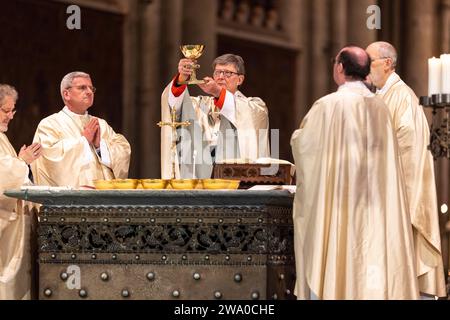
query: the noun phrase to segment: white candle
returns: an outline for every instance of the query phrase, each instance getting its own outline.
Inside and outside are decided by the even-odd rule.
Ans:
[[[430,96],[434,94],[440,94],[442,93],[441,89],[442,75],[442,69],[441,60],[438,58],[432,57],[434,58],[428,59],[428,86],[429,84],[428,91],[428,95]]]
[[[443,54],[439,57],[441,58],[442,69],[441,74],[442,72],[442,93],[445,94],[450,94],[450,54]]]

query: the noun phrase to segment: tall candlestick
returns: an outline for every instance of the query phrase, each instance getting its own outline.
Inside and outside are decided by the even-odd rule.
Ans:
[[[429,87],[428,88],[429,90],[428,95],[430,96],[434,94],[441,94],[442,92],[442,68],[441,59],[433,57],[434,58],[428,59],[428,83]]]
[[[442,93],[445,94],[450,94],[450,54],[443,54],[439,57],[441,58],[442,69],[441,74],[442,72]]]

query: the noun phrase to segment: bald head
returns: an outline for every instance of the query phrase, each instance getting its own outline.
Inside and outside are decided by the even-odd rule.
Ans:
[[[373,43],[368,46],[366,50],[372,60],[379,59],[390,59],[391,63],[391,67],[394,71],[395,70],[397,63],[398,55],[397,57],[397,52],[394,46],[391,44],[387,42],[382,41],[378,41]]]
[[[353,46],[349,46],[343,48],[339,53],[337,57],[337,63],[342,64],[343,70],[346,80],[355,81],[364,81],[369,73],[370,71],[370,59],[366,51],[359,47]]]

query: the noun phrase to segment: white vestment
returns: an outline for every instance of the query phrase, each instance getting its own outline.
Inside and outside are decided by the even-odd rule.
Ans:
[[[105,120],[99,119],[101,134],[100,147],[98,151],[90,144],[82,134],[83,129],[90,119],[90,114],[80,115],[71,112],[66,106],[64,109],[42,120],[38,126],[34,138],[34,142],[39,142],[42,146],[43,151],[42,156],[32,163],[32,169],[36,185],[61,186],[69,186],[77,188],[83,185],[93,186],[93,180],[100,179],[127,178],[129,168],[131,148],[127,140],[123,135],[115,133]]]
[[[228,159],[242,159],[255,160],[261,157],[269,157],[270,153],[268,136],[269,126],[268,111],[266,105],[260,98],[246,97],[238,90],[234,95],[227,90],[222,110],[216,110],[213,97],[206,96],[190,97],[187,87],[179,97],[174,97],[171,91],[172,81],[163,92],[161,100],[161,113],[163,122],[171,122],[171,108],[177,108],[177,121],[190,121],[191,125],[177,131],[181,141],[178,145],[176,160],[176,177],[187,178],[193,178],[194,172],[196,178],[211,178],[213,160],[211,156],[211,148],[215,146],[215,163]],[[172,128],[164,125],[161,130],[161,174],[163,179],[170,179],[172,175]],[[195,160],[195,170],[193,165]]]
[[[30,230],[31,218],[28,209],[21,200],[7,197],[3,195],[4,191],[10,189],[19,189],[23,184],[28,182],[28,174],[29,170],[25,162],[17,158],[17,154],[5,134],[0,132],[0,300],[30,299],[31,281],[31,271]]]
[[[393,118],[394,128],[396,132],[405,180],[413,229],[416,257],[416,267],[418,272],[420,292],[445,298],[446,294],[441,245],[437,200],[433,159],[428,147],[430,139],[430,131],[426,117],[416,95],[400,78],[397,74],[393,72],[388,79],[385,85],[378,93],[388,107]]]
[[[414,258],[414,250],[411,223],[406,200],[406,191],[401,175],[397,144],[389,111],[383,101],[370,93],[363,82],[346,82],[335,92],[316,101],[304,119],[299,129],[294,132],[291,141],[297,172],[297,189],[294,202],[294,242],[297,278],[295,292],[299,299],[308,299],[315,296],[319,299],[417,299],[419,295]]]

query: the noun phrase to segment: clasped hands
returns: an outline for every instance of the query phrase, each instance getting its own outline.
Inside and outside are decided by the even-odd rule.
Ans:
[[[181,59],[178,65],[179,81],[182,82],[188,80],[192,74],[192,73],[197,62],[196,60],[186,59]],[[203,84],[197,84],[204,92],[217,98],[220,94],[222,89],[216,82],[212,77],[206,77],[202,79],[206,82]]]
[[[36,142],[37,143],[33,143],[29,146],[23,145],[20,150],[18,156],[18,158],[22,160],[28,165],[41,156],[42,151],[42,147],[41,144]]]
[[[92,118],[85,127],[82,133],[83,137],[84,136],[90,145],[91,143],[95,148],[99,148],[100,146],[100,128],[98,118]]]

